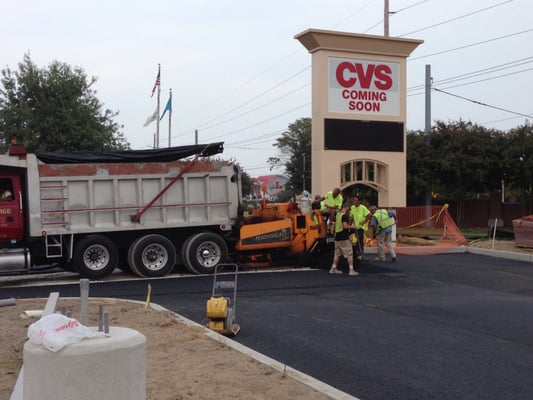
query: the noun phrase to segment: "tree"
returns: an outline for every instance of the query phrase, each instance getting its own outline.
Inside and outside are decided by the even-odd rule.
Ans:
[[[434,153],[441,156],[435,157],[434,169],[448,195],[453,198],[464,199],[476,196],[480,193],[486,193],[498,188],[501,177],[501,171],[498,165],[498,160],[502,157],[496,144],[500,133],[480,126],[471,122],[460,121],[446,124],[438,121],[431,137],[431,143]]]
[[[445,123],[441,121],[437,121],[430,134],[425,136],[422,132],[410,132],[407,136],[407,177],[409,194],[420,197],[426,190],[439,197],[457,201],[457,221],[461,223],[464,200],[500,190],[503,173],[503,164],[502,149],[506,148],[506,141],[502,132],[485,128],[471,122],[462,121]]]
[[[437,197],[441,185],[439,179],[434,173],[433,161],[435,158],[433,148],[427,141],[428,137],[423,131],[410,131],[407,135],[407,192],[411,198],[416,198],[420,205],[424,203],[425,196],[428,192]]]
[[[503,154],[504,173],[503,177],[509,191],[516,192],[520,201],[526,208],[526,213],[531,213],[533,209],[533,126],[528,123],[525,124],[509,131],[506,137],[506,146],[501,146]]]
[[[81,68],[73,68],[67,64],[54,61],[46,68],[38,68],[27,53],[15,72],[8,68],[2,70],[0,93],[0,143],[5,149],[11,140],[15,139],[17,143],[24,144],[29,151],[63,151],[124,149],[129,147],[117,123],[112,120],[119,114],[105,109],[96,96],[96,92],[92,88],[98,78],[93,77],[89,79]]]
[[[282,136],[274,144],[279,150],[282,156],[269,158],[268,163],[273,167],[284,165],[285,169],[285,173],[289,179],[286,186],[286,189],[295,193],[300,193],[305,189],[311,192],[311,118],[301,118],[290,124],[287,131],[283,132]]]
[[[253,189],[253,180],[249,174],[243,170],[241,170],[241,178],[242,194],[245,195],[252,193]]]

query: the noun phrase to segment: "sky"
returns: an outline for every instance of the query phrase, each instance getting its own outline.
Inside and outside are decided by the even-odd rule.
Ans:
[[[290,124],[303,117],[311,117],[311,55],[294,36],[308,29],[321,29],[372,35],[384,35],[384,0],[271,0],[267,2],[248,0],[165,0],[139,1],[95,0],[91,1],[37,0],[13,1],[1,0],[4,19],[0,25],[1,45],[0,68],[16,69],[26,53],[40,69],[56,60],[84,70],[88,77],[97,77],[96,96],[105,108],[119,113],[115,118],[132,149],[154,148],[156,123],[142,126],[157,108],[157,93],[151,97],[159,64],[161,68],[160,105],[162,113],[172,89],[172,115],[170,137],[168,116],[160,121],[159,147],[176,146],[224,141],[223,158],[237,161],[251,177],[283,172],[282,168],[271,170],[267,159],[281,155],[274,144]],[[389,36],[424,40],[407,60],[407,130],[425,130],[425,66],[430,65],[432,78],[431,121],[470,121],[489,128],[508,130],[524,124],[533,117],[533,19],[533,0],[389,0]]]

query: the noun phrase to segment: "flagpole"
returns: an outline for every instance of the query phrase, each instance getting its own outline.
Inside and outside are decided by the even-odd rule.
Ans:
[[[172,107],[170,107],[169,112],[169,122],[168,127],[169,125],[168,136],[168,147],[171,147],[171,123]],[[170,89],[169,94],[169,99],[171,105],[172,103],[172,89]]]
[[[156,148],[159,148],[159,142],[160,134],[159,136],[160,128],[160,121],[159,117],[158,117],[156,121]],[[160,86],[161,88],[160,81],[159,82],[157,94],[157,114],[155,115],[159,116],[160,115],[160,93],[161,91]],[[160,75],[161,67],[159,63],[158,66],[158,76],[160,80]]]

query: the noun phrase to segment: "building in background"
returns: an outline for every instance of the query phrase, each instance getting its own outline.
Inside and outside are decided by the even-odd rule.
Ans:
[[[267,195],[266,196],[267,200],[272,202],[276,201],[279,194],[280,193],[285,190],[285,187],[289,179],[285,176],[276,174],[272,175],[265,175],[253,178],[253,186],[252,193],[248,194],[249,199],[259,199],[262,197],[263,187]]]

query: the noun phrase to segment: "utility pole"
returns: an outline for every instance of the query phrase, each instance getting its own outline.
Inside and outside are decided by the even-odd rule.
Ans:
[[[432,83],[431,72],[431,67],[428,63],[425,67],[425,142],[426,146],[430,147],[431,121],[431,87]],[[430,207],[431,205],[431,197],[430,188],[427,188],[425,201],[426,205],[426,225],[429,225],[429,219],[431,215]]]
[[[304,153],[303,158],[303,164],[302,177],[302,181],[303,191],[305,191],[305,158],[306,158]]]
[[[388,37],[389,35],[389,0],[384,0],[384,36]]]
[[[429,144],[429,135],[431,132],[431,86],[432,82],[431,73],[431,65],[426,65],[425,68],[425,130],[426,144],[430,145]]]

